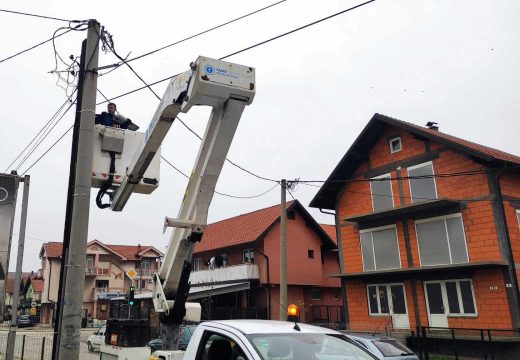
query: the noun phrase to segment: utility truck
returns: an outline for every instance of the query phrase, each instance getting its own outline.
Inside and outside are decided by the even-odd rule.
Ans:
[[[266,360],[272,359],[295,360],[376,360],[374,356],[343,334],[333,330],[305,324],[281,321],[259,320],[224,320],[203,322],[196,329],[185,351],[168,351],[158,350],[151,355],[150,360]]]
[[[195,244],[202,240],[207,221],[208,210],[214,194],[216,184],[245,106],[251,104],[255,95],[255,68],[204,57],[200,57],[190,65],[190,70],[172,78],[148,128],[144,134],[99,126],[92,183],[100,188],[99,200],[105,194],[109,195],[111,203],[102,205],[121,212],[133,192],[150,193],[159,185],[158,170],[160,146],[177,115],[196,105],[211,106],[212,110],[196,160],[177,218],[165,218],[163,229],[174,228],[160,272],[153,275],[153,306],[161,321],[163,350],[154,352],[153,359],[255,360],[276,358],[295,359],[373,359],[370,355],[339,333],[331,330],[297,323],[263,320],[212,321],[200,323],[185,352],[178,350],[179,329],[183,321],[200,321],[201,313],[200,304],[186,302],[190,289],[189,278],[192,268],[192,255]],[[146,346],[146,324],[139,320],[108,320],[104,344],[100,346],[100,359],[127,359],[138,360],[150,357],[150,350]],[[128,305],[131,314],[131,300]]]

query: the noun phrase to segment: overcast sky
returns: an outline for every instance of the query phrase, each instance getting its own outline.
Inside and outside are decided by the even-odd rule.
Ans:
[[[439,122],[441,131],[519,155],[518,130],[520,67],[520,2],[516,0],[487,1],[465,0],[379,0],[360,8],[231,57],[226,60],[256,68],[256,99],[245,110],[228,157],[250,171],[269,178],[325,180],[373,114],[377,112],[421,125],[429,121]],[[269,5],[277,1],[101,1],[75,2],[71,1],[3,0],[1,8],[67,19],[97,19],[113,37],[116,49],[122,55],[137,56]],[[361,3],[350,0],[326,1],[288,0],[257,14],[131,63],[135,70],[148,82],[154,82],[188,69],[188,64],[200,55],[219,58]],[[57,83],[57,76],[48,73],[56,67],[53,46],[49,43],[0,64],[0,173],[4,171],[65,101],[68,95]],[[96,208],[94,189],[91,198],[89,240],[96,239],[106,243],[153,245],[164,251],[172,230],[162,235],[162,223],[165,216],[176,217],[187,180],[162,161],[160,187],[151,195],[133,195],[122,214]],[[38,253],[44,241],[62,241],[71,143],[70,133],[29,171],[31,183],[24,270],[37,270],[40,266]],[[52,37],[55,30],[69,23],[0,12],[0,60]],[[162,147],[162,155],[185,173],[190,173],[198,150],[199,140],[175,122]],[[215,195],[210,209],[209,223],[279,203],[281,189],[277,187],[266,195],[253,199],[236,199]],[[274,184],[256,178],[226,163],[217,186],[217,191],[238,196],[251,196],[267,191]],[[147,126],[159,102],[154,95],[147,89],[117,99],[118,110],[143,128]],[[134,74],[124,66],[98,79],[98,88],[111,99],[143,85]],[[74,112],[70,111],[18,170],[22,173],[73,124]],[[70,32],[56,39],[56,51],[65,60],[71,55],[78,56],[86,32]],[[181,118],[199,134],[203,133],[209,113],[208,108],[195,108]],[[317,192],[317,188],[299,185],[292,194],[306,206]],[[10,269],[14,270],[20,219],[15,224]],[[320,223],[333,223],[333,217],[308,209]],[[100,53],[100,66],[118,61],[112,53]],[[152,87],[161,97],[168,82],[163,82]],[[97,112],[105,110],[106,104],[98,105]]]

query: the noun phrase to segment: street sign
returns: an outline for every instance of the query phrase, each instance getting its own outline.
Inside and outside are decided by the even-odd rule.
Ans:
[[[133,269],[131,269],[127,271],[126,274],[131,280],[133,280],[137,274],[137,272]]]

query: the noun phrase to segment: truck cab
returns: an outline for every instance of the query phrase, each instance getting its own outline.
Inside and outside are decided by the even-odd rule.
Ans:
[[[177,351],[157,351],[153,353],[150,359],[157,360],[255,360],[265,360],[281,358],[285,360],[371,360],[378,359],[341,333],[330,329],[299,323],[269,320],[225,320],[221,321],[212,321],[201,323],[197,328],[185,352]]]

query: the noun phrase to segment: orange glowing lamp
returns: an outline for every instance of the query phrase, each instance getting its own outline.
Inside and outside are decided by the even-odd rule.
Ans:
[[[289,305],[287,312],[288,317],[292,318],[293,317],[299,318],[299,308],[294,304],[290,304],[292,305]]]

